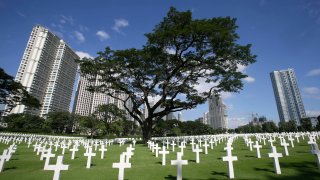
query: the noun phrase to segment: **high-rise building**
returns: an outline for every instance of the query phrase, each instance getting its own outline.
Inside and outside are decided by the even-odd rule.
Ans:
[[[300,124],[300,119],[306,117],[306,115],[298,86],[294,70],[293,69],[290,69],[286,70],[274,71],[270,73],[272,84],[276,101],[279,117],[281,122],[286,122],[290,120],[293,120],[297,122],[297,124]]]
[[[207,125],[208,123],[209,116],[209,112],[205,112],[203,116],[201,123],[202,121],[202,123]]]
[[[71,99],[77,68],[77,64],[74,60],[79,58],[76,54],[65,42],[45,28],[39,25],[38,25],[33,28],[21,61],[15,80],[23,85],[30,94],[38,99],[43,106],[38,110],[26,108],[24,105],[19,105],[12,109],[11,113],[23,113],[25,112],[36,115],[45,116],[48,112],[55,111],[68,111]]]
[[[208,97],[209,111],[209,112],[207,116],[207,124],[214,128],[215,129],[221,128],[223,129],[227,129],[228,125],[227,123],[226,106],[224,105],[221,97],[217,97],[213,96],[209,98]]]
[[[119,109],[125,110],[123,102],[106,94],[106,93],[88,91],[88,87],[91,86],[97,86],[101,85],[100,76],[88,75],[80,75],[80,77],[77,90],[74,104],[73,111],[76,114],[84,116],[88,116],[95,113],[97,111],[97,107],[100,105],[108,104],[112,104],[116,105]],[[114,91],[114,96],[115,96],[121,99],[126,99],[127,95],[123,93],[119,93]],[[129,109],[132,107],[132,103],[129,100],[126,105]],[[126,117],[128,120],[132,120],[132,118],[127,112]]]

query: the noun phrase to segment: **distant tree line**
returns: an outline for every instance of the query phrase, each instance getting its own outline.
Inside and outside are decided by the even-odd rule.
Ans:
[[[255,125],[251,123],[247,125],[241,126],[235,129],[236,134],[237,133],[264,133],[283,132],[289,132],[308,131],[312,131],[316,130],[319,131],[320,129],[320,116],[318,116],[317,119],[318,121],[316,127],[313,127],[310,118],[302,118],[299,127],[296,122],[297,121],[291,120],[287,122],[280,122],[279,121],[278,126],[273,122],[271,121],[265,122],[261,125]]]

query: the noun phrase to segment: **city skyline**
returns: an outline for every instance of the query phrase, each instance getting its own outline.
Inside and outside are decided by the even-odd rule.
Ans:
[[[249,67],[239,67],[250,76],[245,79],[244,89],[237,94],[224,93],[223,97],[228,108],[229,127],[246,124],[250,119],[251,113],[257,113],[275,121],[279,121],[276,104],[269,75],[271,71],[294,68],[300,88],[307,115],[311,112],[320,112],[320,87],[319,83],[320,71],[320,52],[317,44],[320,40],[319,34],[320,30],[320,5],[314,1],[296,1],[271,2],[265,1],[244,1],[240,2],[232,1],[217,2],[205,1],[201,3],[190,1],[183,3],[167,1],[139,2],[122,1],[98,4],[93,2],[79,4],[78,8],[72,10],[73,4],[65,1],[59,10],[49,8],[58,2],[49,2],[44,5],[36,1],[23,5],[17,1],[0,1],[0,18],[4,25],[1,31],[1,38],[0,47],[2,51],[0,56],[1,62],[0,66],[4,68],[11,76],[16,74],[30,30],[36,23],[47,27],[70,45],[76,51],[79,56],[95,57],[97,52],[103,50],[106,46],[110,46],[114,49],[139,48],[145,41],[144,34],[151,31],[156,24],[164,17],[170,6],[174,6],[181,10],[192,10],[194,18],[202,18],[222,16],[229,16],[238,18],[237,23],[239,27],[240,44],[253,43],[252,49],[254,54],[258,55],[257,62]],[[202,116],[204,112],[209,111],[207,103],[192,110],[182,112],[182,119],[191,120]],[[88,14],[84,13],[88,9],[95,9]],[[39,7],[39,11],[34,11],[34,7]]]

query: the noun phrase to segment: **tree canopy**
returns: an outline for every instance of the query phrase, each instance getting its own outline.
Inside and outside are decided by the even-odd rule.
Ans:
[[[8,105],[6,111],[10,112],[13,108],[20,104],[22,104],[28,107],[34,108],[38,108],[41,106],[39,101],[28,93],[25,89],[21,84],[21,83],[14,81],[13,77],[7,74],[4,70],[4,69],[0,68],[0,104]]]
[[[206,19],[193,19],[191,11],[180,12],[172,7],[162,21],[154,28],[152,32],[145,34],[147,41],[145,45],[140,49],[135,48],[120,50],[111,50],[108,46],[103,52],[99,52],[97,57],[93,60],[84,58],[80,61],[81,71],[82,75],[92,76],[98,76],[101,83],[97,86],[90,86],[89,90],[108,94],[108,95],[121,101],[128,112],[141,126],[144,140],[147,141],[151,136],[152,130],[160,119],[169,113],[194,108],[199,104],[204,103],[210,95],[218,95],[222,92],[238,92],[242,89],[243,85],[242,79],[248,76],[239,70],[239,66],[247,66],[255,62],[256,56],[250,53],[250,44],[242,45],[238,44],[239,35],[236,32],[237,27],[235,18],[227,17],[221,17]],[[120,98],[114,95],[114,91],[126,94],[126,98]],[[150,100],[150,96],[154,97],[158,97],[155,102]],[[129,101],[133,106],[127,106]]]

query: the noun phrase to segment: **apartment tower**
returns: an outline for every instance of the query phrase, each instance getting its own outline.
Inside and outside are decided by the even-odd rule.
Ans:
[[[286,122],[290,120],[294,120],[299,126],[301,118],[307,117],[306,116],[306,115],[303,103],[301,97],[296,78],[295,73],[293,69],[289,69],[287,70],[274,71],[270,73],[270,75],[271,79],[274,93],[278,111],[280,121],[282,122]]]
[[[30,94],[39,100],[42,105],[39,110],[31,109],[28,108],[23,105],[16,106],[10,113],[28,113],[36,115],[45,116],[48,112],[57,111],[68,111],[71,99],[77,68],[77,64],[74,60],[79,58],[73,50],[60,38],[52,33],[47,29],[39,25],[38,25],[33,28],[25,50],[16,76],[15,80],[23,85]]]

